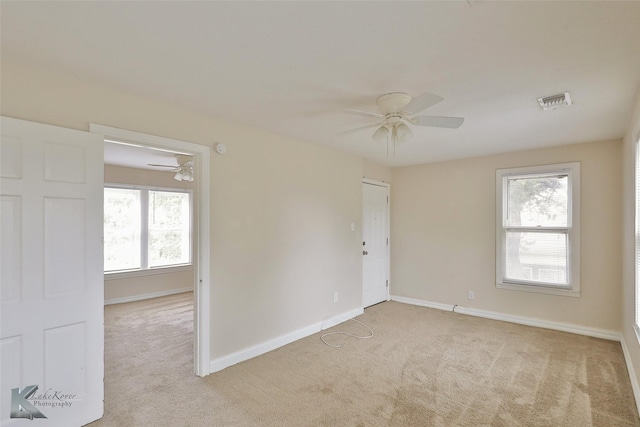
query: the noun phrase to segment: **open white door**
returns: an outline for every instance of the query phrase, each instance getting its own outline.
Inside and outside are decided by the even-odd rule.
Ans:
[[[363,182],[363,304],[363,308],[388,300],[389,296],[388,284],[389,274],[389,188],[387,183]]]
[[[35,426],[80,426],[100,418],[103,413],[104,338],[102,229],[103,225],[103,140],[99,135],[2,117],[1,126],[0,154],[1,224],[1,316],[0,339],[1,362],[0,413],[2,426],[25,426],[32,417]]]

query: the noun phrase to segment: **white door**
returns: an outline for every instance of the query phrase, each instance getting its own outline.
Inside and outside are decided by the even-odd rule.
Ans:
[[[388,267],[389,207],[388,200],[389,190],[388,186],[369,183],[363,183],[363,294],[363,306],[367,307],[388,299]]]
[[[103,222],[103,140],[99,135],[2,117],[0,150],[1,234],[0,356],[1,360],[0,413],[2,426],[25,425],[25,419],[34,418],[41,426],[81,426],[99,418],[103,415],[103,348],[104,344],[102,231]]]

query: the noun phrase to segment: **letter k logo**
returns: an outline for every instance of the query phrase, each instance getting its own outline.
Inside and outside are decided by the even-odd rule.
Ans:
[[[47,418],[35,407],[27,400],[30,397],[35,393],[38,388],[37,384],[25,387],[21,393],[19,388],[12,389],[12,396],[11,403],[10,418],[26,418],[32,420],[35,418]]]

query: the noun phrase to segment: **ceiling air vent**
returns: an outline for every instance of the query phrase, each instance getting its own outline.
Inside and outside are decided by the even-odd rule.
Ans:
[[[563,93],[549,96],[542,98],[538,98],[537,100],[543,111],[553,110],[558,108],[567,106],[572,105],[572,100],[571,100],[569,92],[565,92]]]

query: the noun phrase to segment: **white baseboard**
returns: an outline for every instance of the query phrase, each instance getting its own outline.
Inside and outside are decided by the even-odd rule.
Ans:
[[[192,287],[187,287],[183,288],[155,292],[124,297],[116,298],[109,299],[104,301],[104,305],[108,305],[115,304],[131,302],[166,296],[180,293],[193,291]]]
[[[434,302],[405,297],[391,295],[391,300],[394,301],[407,304],[437,309],[445,311],[453,311],[454,305]]]
[[[631,360],[631,356],[623,334],[621,341],[621,344],[628,372],[638,411],[640,414],[640,385],[638,382],[636,374]]]
[[[317,332],[327,329],[344,322],[351,319],[364,313],[364,308],[358,308],[326,319],[319,323],[320,328]]]
[[[324,320],[294,331],[281,336],[258,345],[224,356],[215,359],[210,362],[210,374],[224,369],[225,368],[268,352],[331,327],[364,313],[363,308],[358,308]]]
[[[568,323],[548,321],[539,319],[501,313],[478,309],[464,307],[457,305],[446,304],[416,299],[397,296],[392,296],[393,301],[448,311],[454,311],[457,313],[462,314],[519,324],[572,333],[616,341],[621,341],[622,336],[619,332],[596,328],[587,327]]]

